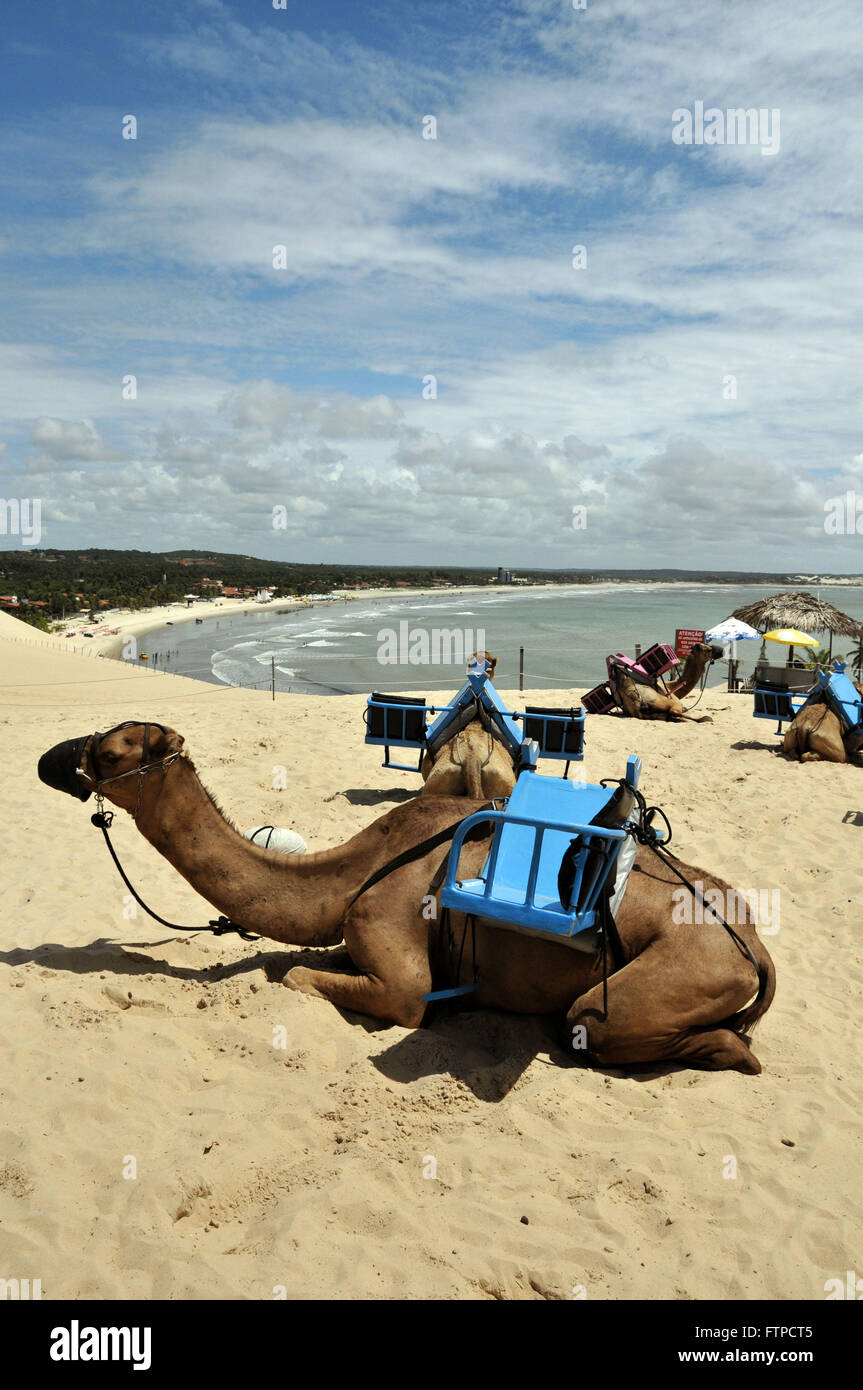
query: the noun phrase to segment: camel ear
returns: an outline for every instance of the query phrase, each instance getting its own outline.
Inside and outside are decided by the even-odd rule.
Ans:
[[[162,759],[180,751],[184,744],[184,738],[175,731],[165,726],[150,724],[149,759],[154,760]]]

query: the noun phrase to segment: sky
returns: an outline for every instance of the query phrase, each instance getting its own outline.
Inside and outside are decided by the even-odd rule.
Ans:
[[[0,499],[40,499],[43,548],[211,549],[293,561],[527,567],[659,567],[863,573],[863,508],[861,192],[863,15],[858,0],[698,0],[524,0],[356,1],[273,0],[82,0],[77,5],[7,7],[0,37]],[[731,107],[762,110],[768,123],[716,144],[717,119]],[[0,506],[0,550],[16,546],[12,510]],[[824,523],[847,495],[843,535]],[[692,143],[679,142],[683,112],[692,113]],[[697,102],[711,128],[699,139]]]

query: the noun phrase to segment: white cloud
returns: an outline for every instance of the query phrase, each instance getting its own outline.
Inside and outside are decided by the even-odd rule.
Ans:
[[[278,393],[270,382],[227,395],[215,418],[150,435],[120,463],[92,462],[85,468],[75,458],[92,436],[85,422],[51,422],[55,454],[70,449],[65,464],[41,455],[28,461],[28,486],[43,498],[45,544],[66,544],[57,527],[98,527],[100,544],[136,546],[152,527],[159,546],[210,545],[278,558],[319,559],[335,544],[345,557],[357,560],[382,552],[401,562],[463,563],[467,547],[475,564],[493,563],[502,546],[525,564],[611,566],[684,564],[722,568],[786,568],[789,546],[798,565],[822,551],[821,567],[855,567],[850,547],[823,547],[824,502],[855,486],[863,493],[863,462],[850,461],[835,469],[815,471],[752,451],[715,450],[697,438],[678,436],[627,456],[599,441],[587,442],[568,432],[554,439],[488,425],[447,433],[423,431],[383,397],[369,401]],[[576,539],[571,523],[573,505],[587,506],[588,526]],[[275,532],[271,523],[276,505],[288,509],[288,530]],[[395,433],[380,435],[379,417],[392,420]],[[339,433],[346,418],[352,420],[349,445]],[[261,402],[273,406],[262,423]]]
[[[775,565],[841,565],[819,529],[823,496],[859,472],[860,187],[854,155],[863,135],[848,3],[789,13],[780,0],[706,2],[696,13],[671,0],[613,0],[577,13],[559,0],[514,0],[488,26],[486,7],[464,5],[464,23],[448,28],[415,16],[411,51],[380,52],[347,36],[312,38],[271,16],[248,28],[219,0],[200,0],[164,38],[146,40],[147,60],[186,93],[173,121],[153,118],[145,141],[71,164],[62,216],[23,215],[11,234],[51,259],[52,277],[11,268],[7,317],[18,340],[0,350],[7,468],[74,478],[77,501],[63,501],[64,517],[78,516],[83,545],[90,518],[162,544],[166,524],[182,545],[211,533],[230,549],[273,544],[262,520],[273,501],[295,498],[293,543],[313,548],[336,537],[360,559],[370,544],[458,560],[465,537],[491,561],[502,537],[526,563],[610,563],[622,548],[640,563]],[[782,149],[773,160],[748,147],[673,148],[670,112],[693,101],[782,108]],[[38,176],[38,134],[31,129],[12,141],[30,180]],[[578,553],[567,530],[572,503],[592,509]],[[422,141],[420,121],[429,111],[438,117],[438,141]],[[138,400],[121,403],[121,377],[138,375]],[[588,245],[588,269],[571,268],[571,245]],[[438,376],[438,400],[421,400],[421,379]],[[288,247],[288,269],[272,270],[272,245]],[[25,341],[46,323],[57,348]],[[57,169],[56,131],[52,131],[43,167]]]
[[[92,420],[69,421],[43,416],[34,421],[30,441],[41,449],[43,457],[53,460],[79,460],[96,461],[110,456],[111,451],[99,434]]]

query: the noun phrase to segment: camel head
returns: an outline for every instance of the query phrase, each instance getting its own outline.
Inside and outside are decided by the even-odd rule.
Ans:
[[[701,663],[719,660],[723,657],[723,647],[715,644],[700,642],[693,644],[690,650],[690,654],[698,658]]]
[[[468,669],[476,662],[479,663],[485,662],[489,680],[493,680],[494,675],[497,663],[497,658],[486,650],[473,653],[468,662]]]
[[[95,790],[114,804],[129,811],[134,810],[140,796],[141,780],[135,773],[166,766],[166,761],[180,755],[184,742],[183,736],[160,724],[127,721],[104,733],[95,733],[64,741],[43,754],[38,763],[38,775],[46,785],[86,801]]]

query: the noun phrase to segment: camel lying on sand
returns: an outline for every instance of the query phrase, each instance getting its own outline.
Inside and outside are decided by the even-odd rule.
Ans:
[[[139,830],[206,900],[241,927],[285,944],[324,947],[345,941],[356,975],[295,966],[284,983],[341,1007],[414,1029],[424,1021],[438,926],[428,908],[436,906],[433,882],[449,846],[432,840],[480,807],[473,799],[419,796],[385,814],[344,844],[320,853],[286,856],[251,844],[227,821],[201,782],[177,732],[157,724],[127,723],[107,732],[61,743],[40,759],[39,775],[49,785],[85,801],[92,791],[131,814]],[[490,920],[476,920],[476,948],[481,987],[471,998],[479,1008],[557,1015],[565,1021],[567,1047],[579,1036],[579,1055],[601,1065],[678,1059],[700,1068],[758,1073],[761,1066],[741,1036],[769,1007],[776,987],[772,960],[748,919],[734,927],[753,955],[756,966],[709,912],[699,927],[676,925],[679,883],[667,866],[642,845],[616,919],[622,953],[610,952],[607,1010],[604,1014],[600,956],[502,928]],[[460,863],[462,874],[478,874],[488,851],[489,837],[466,844]],[[687,877],[728,898],[727,885],[702,869],[680,865]],[[410,858],[369,886],[369,879],[405,852]],[[467,958],[449,984],[473,979]],[[450,914],[456,941],[466,926],[463,915]]]
[[[428,752],[423,757],[420,770],[424,781],[421,796],[466,796],[482,801],[509,795],[515,783],[515,767],[511,754],[494,729],[486,729],[478,718],[474,718],[465,728],[453,736],[438,752],[434,762]]]
[[[863,731],[851,731],[843,737],[840,721],[826,703],[818,702],[808,705],[798,713],[785,733],[782,750],[784,756],[806,762],[823,760],[831,762],[844,763],[856,760],[856,756],[863,747]],[[857,685],[857,689],[863,694],[863,687]]]
[[[509,796],[515,782],[515,766],[509,749],[502,741],[494,726],[486,727],[477,716],[442,746],[433,758],[427,752],[423,757],[420,769],[424,784],[421,795],[466,796],[481,800]],[[469,662],[485,661],[489,679],[493,678],[498,659],[484,650],[473,654]]]
[[[627,716],[642,719],[689,720],[693,722],[712,722],[709,715],[698,716],[687,713],[678,696],[671,694],[666,695],[648,686],[635,681],[623,666],[613,665],[611,669],[611,683],[618,702]]]

